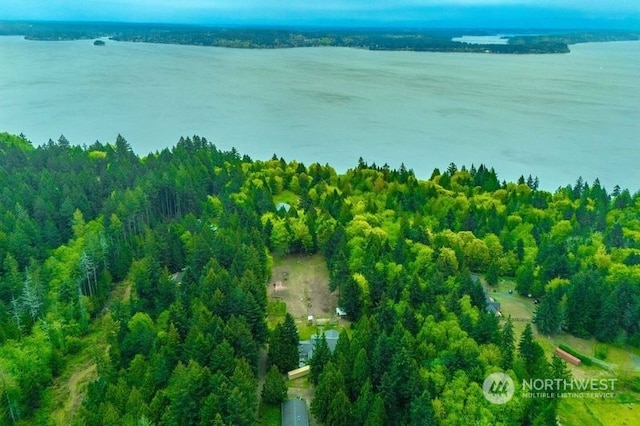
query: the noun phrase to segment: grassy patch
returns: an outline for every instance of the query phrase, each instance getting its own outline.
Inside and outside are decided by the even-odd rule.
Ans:
[[[606,360],[607,358],[609,347],[607,344],[597,342],[594,349],[594,356],[598,359],[602,360]]]
[[[593,363],[592,359],[589,357],[577,351],[565,344],[560,343],[559,348],[579,359],[585,365],[592,365]]]
[[[318,253],[310,256],[304,255],[290,255],[274,259],[273,273],[269,287],[269,295],[271,299],[279,300],[286,303],[286,309],[295,319],[306,321],[308,315],[312,315],[316,318],[330,318],[334,315],[337,302],[337,294],[330,292],[328,288],[329,274],[324,257]],[[277,288],[274,284],[278,284]]]
[[[74,343],[77,347],[77,354],[67,354],[65,364],[51,386],[45,392],[42,404],[33,416],[37,424],[68,425],[75,421],[87,391],[88,385],[97,378],[96,354],[107,350],[107,336],[108,330],[104,325],[106,317],[111,315],[107,313],[97,317],[90,326],[87,334],[81,337]],[[108,305],[114,300],[126,300],[130,295],[131,288],[128,282],[119,283],[113,290]],[[43,423],[38,420],[47,415],[47,422]]]
[[[286,303],[280,300],[276,299],[269,299],[267,305],[267,316],[266,320],[268,328],[272,330],[275,329],[276,325],[283,322],[286,314]]]
[[[260,407],[259,412],[258,424],[266,426],[280,426],[282,422],[281,406],[277,405],[267,404],[261,403]]]
[[[273,300],[268,301],[267,307],[267,315],[272,316],[281,317],[285,317],[286,313],[286,303],[280,300],[273,299]]]
[[[582,398],[572,398],[560,399],[558,407],[558,419],[562,425],[629,425],[640,424],[640,394],[635,392],[636,376],[634,369],[634,356],[640,355],[640,348],[621,347],[617,345],[600,343],[593,339],[579,338],[564,332],[549,336],[538,333],[537,328],[533,326],[534,334],[550,360],[557,347],[571,348],[571,352],[580,354],[584,358],[591,357],[592,366],[583,365],[579,366],[567,365],[575,379],[604,379],[617,378],[615,393],[615,397],[604,399]],[[489,294],[501,303],[503,318],[510,315],[513,320],[516,342],[525,326],[533,317],[536,306],[531,299],[518,295],[515,291],[515,282],[502,278],[497,286],[488,288]],[[614,372],[606,367],[610,365],[615,366]]]
[[[298,329],[298,333],[300,340],[309,340],[313,334],[316,334],[318,330],[317,326],[313,325],[309,325],[305,323],[301,323],[303,324],[297,324]]]
[[[624,391],[620,392],[616,390],[614,398],[601,399],[587,398],[569,398],[560,400],[558,408],[558,417],[561,424],[572,425],[603,425],[607,426],[622,425],[635,425],[640,424],[640,406],[637,394]]]
[[[280,202],[289,204],[292,206],[296,206],[298,202],[298,195],[288,190],[284,190],[278,194],[274,195],[273,198],[274,204],[280,203]]]
[[[287,385],[289,389],[312,389],[312,385],[310,381],[309,380],[308,376],[304,376],[306,377],[301,377],[287,382]]]
[[[581,399],[563,399],[559,401],[557,414],[561,424],[566,425],[586,425],[601,424],[590,410],[586,404],[587,400]]]
[[[618,346],[612,345],[607,345],[607,361],[618,365],[624,369],[633,369],[632,355],[632,351],[628,349],[622,348]]]

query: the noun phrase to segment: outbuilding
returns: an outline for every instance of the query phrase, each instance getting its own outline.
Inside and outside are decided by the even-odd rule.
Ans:
[[[300,398],[295,398],[283,402],[281,406],[282,414],[282,426],[309,426],[309,419],[306,401]]]
[[[557,356],[572,364],[577,366],[581,365],[581,360],[578,358],[559,348],[556,348],[555,353]]]

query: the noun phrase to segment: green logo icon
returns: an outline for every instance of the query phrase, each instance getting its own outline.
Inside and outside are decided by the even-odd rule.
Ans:
[[[512,398],[515,390],[514,382],[507,374],[498,372],[490,374],[484,381],[482,387],[485,398],[490,402],[494,404],[505,404]]]

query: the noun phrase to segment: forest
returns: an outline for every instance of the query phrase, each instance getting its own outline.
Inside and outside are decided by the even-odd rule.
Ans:
[[[640,191],[578,180],[552,192],[539,189],[537,177],[522,177],[516,182],[501,181],[497,172],[487,165],[451,165],[423,181],[403,166],[369,164],[363,159],[341,175],[329,165],[307,164],[278,157],[255,160],[234,150],[224,152],[201,136],[181,138],[175,146],[142,156],[135,153],[122,135],[113,142],[78,147],[63,137],[36,147],[23,135],[0,134],[0,423],[12,425],[72,424],[77,425],[258,425],[261,404],[277,404],[287,395],[284,374],[298,363],[296,321],[289,315],[276,326],[267,324],[267,286],[275,259],[292,253],[324,255],[329,271],[329,287],[337,292],[351,325],[342,331],[334,352],[328,352],[322,339],[312,360],[310,381],[315,390],[310,412],[323,425],[556,424],[559,400],[515,397],[508,404],[494,405],[483,398],[482,383],[487,374],[503,370],[515,379],[569,377],[565,361],[546,355],[534,334],[568,333],[624,347],[640,347]],[[505,277],[515,280],[518,293],[540,299],[534,323],[515,333],[512,320],[487,311],[484,289],[476,277],[481,275],[489,287]],[[80,357],[92,368],[93,380],[79,396],[71,418],[57,421],[57,379]],[[266,350],[270,368],[266,378],[259,378],[258,360]],[[274,207],[283,194],[296,200],[289,212]],[[637,393],[640,382],[634,375],[624,384]]]
[[[354,29],[339,28],[333,29],[255,27],[251,28],[158,24],[56,22],[18,22],[0,21],[0,35],[21,35],[30,40],[47,40],[51,41],[93,39],[104,37],[119,41],[262,49],[329,46],[357,48],[372,50],[490,53],[507,54],[527,54],[568,53],[570,44],[603,41],[639,40],[640,33],[629,31],[616,31],[538,32],[534,35],[522,35],[520,31],[513,31],[518,36],[510,36],[507,44],[472,44],[451,40],[462,35],[494,35],[495,31],[428,29]]]

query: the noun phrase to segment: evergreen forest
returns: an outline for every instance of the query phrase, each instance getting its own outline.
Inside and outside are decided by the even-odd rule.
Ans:
[[[329,288],[337,293],[348,320],[332,353],[320,339],[308,379],[315,393],[309,409],[318,422],[325,425],[556,425],[559,399],[523,398],[518,391],[508,404],[492,404],[483,397],[482,384],[488,373],[505,371],[515,379],[569,377],[564,361],[545,353],[536,335],[566,334],[628,348],[640,348],[640,192],[635,188],[610,188],[580,179],[552,192],[540,189],[537,177],[523,177],[516,182],[504,182],[490,165],[451,165],[421,180],[405,167],[369,164],[363,158],[343,174],[328,165],[306,164],[278,157],[256,160],[236,151],[223,151],[201,136],[181,138],[176,145],[141,157],[121,135],[114,142],[77,146],[63,137],[36,147],[25,136],[0,133],[0,423],[10,425],[252,425],[262,423],[259,406],[280,403],[286,396],[286,372],[298,366],[297,319],[287,315],[279,324],[269,324],[267,288],[275,260],[291,254],[322,254],[329,271]],[[534,324],[528,323],[520,333],[512,320],[488,311],[484,285],[490,288],[506,277],[514,282],[516,293],[539,301]],[[62,415],[58,401],[60,377],[77,363],[91,379]],[[262,378],[259,365],[262,354],[268,354],[267,376]],[[640,391],[640,379],[631,376],[624,385]],[[294,201],[288,211],[275,207],[284,198]]]

